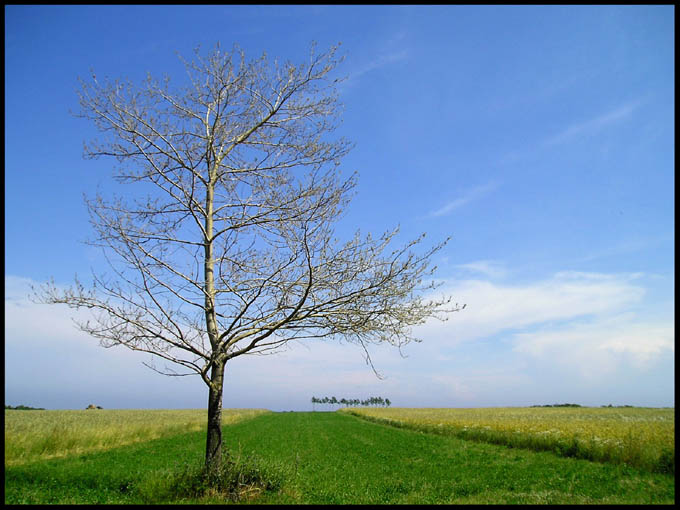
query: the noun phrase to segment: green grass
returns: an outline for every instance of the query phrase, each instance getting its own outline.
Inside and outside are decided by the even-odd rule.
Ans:
[[[268,490],[244,487],[244,502],[279,504],[317,504],[486,503],[627,504],[674,503],[675,476],[645,472],[629,466],[597,463],[579,459],[564,458],[549,452],[537,452],[469,441],[368,422],[345,413],[270,413],[224,427],[224,439],[232,457],[262,480],[272,480]],[[190,503],[217,503],[225,501],[225,496],[215,492],[186,491],[184,480],[192,480],[203,459],[205,440],[204,432],[192,432],[102,451],[5,467],[5,503],[116,503],[135,504]]]

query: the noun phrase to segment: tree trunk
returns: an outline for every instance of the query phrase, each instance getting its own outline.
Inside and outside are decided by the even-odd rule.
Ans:
[[[208,469],[212,470],[217,468],[221,465],[222,457],[222,435],[221,424],[224,371],[225,365],[223,363],[214,365],[211,374],[211,387],[209,387],[208,416],[208,423],[205,464]]]

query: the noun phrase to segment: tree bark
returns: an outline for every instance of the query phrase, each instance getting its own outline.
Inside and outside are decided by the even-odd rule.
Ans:
[[[224,373],[225,363],[218,363],[213,365],[211,376],[211,385],[209,389],[208,412],[208,422],[205,465],[210,470],[218,468],[221,464],[222,458],[222,434],[221,425],[222,403]]]

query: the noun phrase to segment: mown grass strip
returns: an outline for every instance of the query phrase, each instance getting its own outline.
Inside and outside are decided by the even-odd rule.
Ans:
[[[274,490],[252,491],[246,502],[277,504],[400,504],[404,503],[435,504],[458,503],[649,504],[674,502],[674,478],[642,471],[623,465],[600,464],[543,453],[467,441],[371,423],[353,416],[336,413],[268,413],[249,420],[224,427],[224,438],[229,451],[237,458],[255,460],[251,465],[265,473],[262,479],[275,478]],[[229,501],[219,494],[204,493],[199,497],[183,495],[177,484],[183,474],[196,468],[203,460],[205,441],[204,433],[195,432],[79,456],[41,461],[5,469],[5,503],[124,503],[128,504],[221,503]]]
[[[658,473],[675,475],[674,416],[670,410],[636,409],[612,412],[608,409],[567,409],[551,410],[528,408],[437,409],[403,408],[381,409],[350,409],[340,411],[377,423],[424,432],[455,437],[462,439],[520,448],[526,448],[536,451],[549,451],[565,457],[571,457],[600,462],[621,463]]]
[[[290,498],[284,501],[309,504],[350,503],[360,504],[447,503],[558,503],[670,502],[674,497],[674,483],[671,477],[641,472],[623,465],[609,465],[559,457],[549,453],[507,448],[369,423],[355,417],[334,413],[290,413],[286,415],[264,416],[257,420],[258,430],[244,430],[237,438],[243,451],[255,451],[266,459],[282,461],[297,473],[289,487]],[[269,502],[281,502],[281,495],[267,496]],[[286,441],[281,441],[281,432],[286,433]],[[650,483],[646,489],[643,480]]]

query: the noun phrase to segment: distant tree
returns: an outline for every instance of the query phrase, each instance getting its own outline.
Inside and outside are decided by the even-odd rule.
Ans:
[[[93,122],[103,136],[85,147],[85,157],[116,159],[115,179],[131,187],[118,197],[97,196],[86,201],[95,235],[92,244],[103,249],[112,272],[93,274],[89,289],[77,277],[73,287],[63,290],[51,282],[38,293],[38,301],[94,311],[93,320],[79,323],[80,329],[100,340],[104,347],[121,345],[181,367],[183,371],[147,365],[161,374],[176,376],[197,374],[208,388],[208,419],[205,464],[210,468],[218,467],[222,458],[221,416],[226,363],[239,356],[277,352],[292,340],[315,338],[343,338],[360,346],[372,368],[367,345],[386,342],[399,348],[412,341],[411,327],[443,312],[459,310],[448,299],[422,300],[421,293],[435,287],[422,281],[432,273],[431,258],[447,241],[415,253],[422,236],[400,248],[390,248],[397,229],[378,237],[356,235],[342,245],[336,239],[333,226],[348,205],[357,178],[341,179],[337,168],[352,146],[347,140],[330,138],[339,121],[340,107],[331,74],[339,62],[335,47],[319,55],[313,49],[303,65],[269,63],[266,57],[247,62],[243,51],[223,52],[218,46],[213,53],[186,63],[190,84],[172,88],[169,77],[159,81],[150,76],[140,86],[92,77],[90,82],[81,81],[80,116]]]
[[[391,401],[387,398],[385,400],[385,404],[388,408],[391,404]]]
[[[329,398],[324,396],[324,399],[328,399],[328,403],[334,404],[338,403],[342,404],[346,406],[388,406],[392,403],[387,399],[379,396],[377,397],[369,397],[363,400],[355,398],[343,398],[338,400],[334,397]]]

